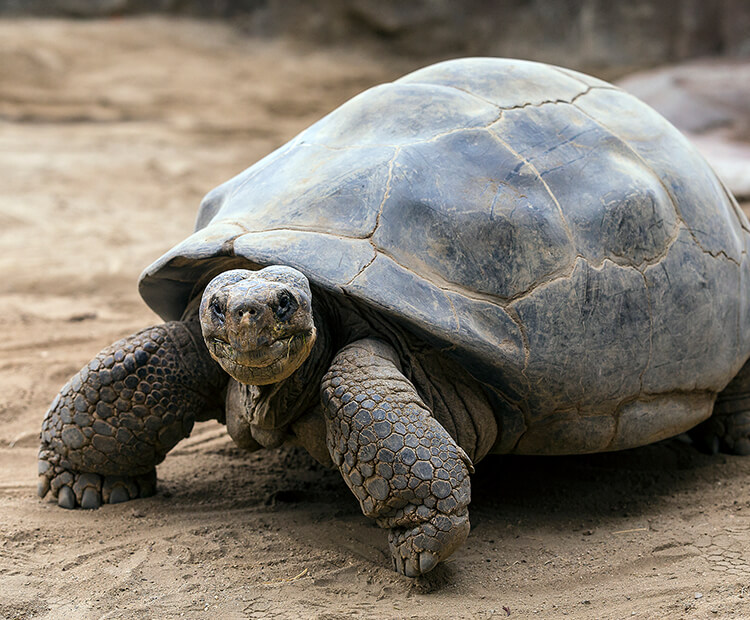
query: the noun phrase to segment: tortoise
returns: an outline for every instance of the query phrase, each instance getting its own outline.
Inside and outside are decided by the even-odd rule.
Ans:
[[[156,466],[199,420],[218,419],[242,449],[274,448],[288,441],[305,447],[318,461],[337,467],[366,515],[388,530],[394,569],[408,576],[422,575],[459,548],[469,533],[470,476],[474,464],[490,453],[567,454],[617,450],[639,446],[688,431],[707,449],[750,454],[750,265],[747,259],[750,225],[732,196],[689,142],[654,110],[609,83],[563,68],[518,59],[476,58],[441,62],[361,93],[239,175],[210,192],[200,205],[194,233],[144,270],[139,282],[141,297],[167,322],[143,330],[104,349],[64,386],[43,420],[39,458],[40,497],[51,491],[60,506],[91,508],[154,494]]]

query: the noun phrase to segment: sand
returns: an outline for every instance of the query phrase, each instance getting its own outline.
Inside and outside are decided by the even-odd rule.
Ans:
[[[409,60],[375,57],[352,50],[313,50],[280,41],[249,40],[218,24],[148,18],[85,23],[32,20],[0,22],[0,334],[0,617],[7,618],[531,618],[750,618],[750,458],[702,455],[678,439],[623,453],[567,458],[490,458],[480,463],[473,481],[472,532],[466,545],[429,575],[413,581],[390,570],[386,534],[365,518],[337,473],[320,468],[305,453],[291,449],[249,454],[238,451],[218,423],[202,423],[158,468],[160,484],[157,496],[91,511],[66,511],[35,495],[37,434],[47,406],[65,380],[106,344],[158,320],[139,299],[135,285],[141,269],[190,232],[201,195],[281,144],[356,92],[415,67]]]

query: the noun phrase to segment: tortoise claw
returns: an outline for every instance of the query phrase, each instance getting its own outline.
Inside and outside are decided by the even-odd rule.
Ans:
[[[50,491],[60,507],[71,509],[78,507],[85,509],[96,509],[105,503],[113,504],[154,495],[156,488],[156,479],[155,472],[137,476],[102,475],[93,473],[78,473],[63,469],[58,466],[39,468],[45,470],[39,477],[37,492],[40,497],[45,497]]]
[[[434,569],[440,561],[451,555],[464,541],[468,535],[469,529],[468,511],[464,510],[460,514],[448,515],[437,514],[431,519],[411,528],[391,528],[389,539],[394,570],[408,577],[417,577]]]
[[[127,491],[123,486],[119,486],[114,488],[111,492],[109,496],[109,503],[112,504],[121,503],[127,501],[131,499]]]
[[[434,554],[428,551],[425,551],[419,554],[419,572],[422,574],[426,573],[432,570],[438,563],[438,557]]]
[[[58,494],[58,505],[63,508],[72,509],[76,507],[76,502],[74,494],[72,490],[69,486],[64,486],[59,489]]]
[[[418,577],[421,573],[418,568],[417,563],[411,558],[407,558],[404,560],[404,564],[403,575],[410,577]]]
[[[37,491],[38,497],[42,498],[46,496],[50,489],[50,481],[48,477],[44,475],[40,475],[38,480]]]
[[[101,497],[99,492],[94,489],[89,487],[84,490],[82,496],[80,504],[82,509],[98,509],[101,505]]]

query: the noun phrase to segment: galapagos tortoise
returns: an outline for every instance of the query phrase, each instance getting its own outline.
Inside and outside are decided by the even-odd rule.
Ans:
[[[516,60],[479,58],[441,62],[360,94],[245,171],[208,194],[200,207],[195,232],[146,269],[140,280],[141,296],[165,321],[107,347],[65,385],[42,422],[39,495],[51,492],[61,506],[91,508],[154,493],[155,467],[198,420],[219,419],[239,446],[253,450],[296,440],[322,462],[336,465],[366,514],[389,531],[394,568],[410,577],[427,572],[467,538],[471,466],[489,453],[570,454],[631,448],[699,427],[695,434],[710,448],[749,453],[749,372],[743,367],[750,353],[748,222],[731,195],[688,141],[652,109],[610,84],[563,68]]]

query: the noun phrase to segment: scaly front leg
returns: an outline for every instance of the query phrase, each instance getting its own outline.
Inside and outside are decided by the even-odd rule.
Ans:
[[[392,347],[380,341],[365,339],[349,345],[338,353],[322,382],[322,400],[326,414],[328,448],[345,481],[359,501],[364,514],[375,519],[381,527],[390,528],[389,541],[395,569],[408,576],[417,576],[430,570],[454,552],[465,540],[469,532],[468,505],[470,501],[470,473],[473,469],[469,458],[439,423],[434,419],[412,385],[401,372],[397,356]]]
[[[42,498],[50,491],[63,508],[97,508],[103,503],[115,503],[154,494],[156,481],[155,467],[178,441],[188,436],[196,420],[222,417],[222,391],[228,378],[210,357],[201,339],[197,321],[183,322],[174,321],[143,330],[104,349],[64,386],[45,416],[42,427],[39,457],[39,494]]]

